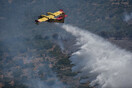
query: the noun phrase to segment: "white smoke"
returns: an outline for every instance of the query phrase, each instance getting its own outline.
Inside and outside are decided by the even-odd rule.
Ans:
[[[47,81],[41,80],[38,78],[34,79],[30,79],[29,82],[26,82],[25,85],[29,87],[27,88],[69,88],[69,87],[65,85],[55,77],[49,77]]]
[[[84,82],[88,80],[92,82],[90,83],[92,86],[99,85],[96,87],[103,88],[132,88],[132,68],[131,70],[132,64],[132,53],[127,51],[123,49],[121,49],[114,45],[110,43],[104,39],[96,35],[89,32],[76,27],[74,27],[70,25],[65,25],[65,24],[61,27],[64,29],[68,32],[69,32],[74,36],[75,36],[77,41],[77,45],[79,45],[81,46],[79,50],[73,53],[70,59],[75,66],[71,69],[75,72],[79,72],[80,73],[76,76],[79,77],[84,77],[88,78],[80,81],[83,82]]]
[[[124,20],[125,21],[127,22],[132,19],[132,13],[128,14],[129,13],[125,13]]]
[[[64,52],[64,45],[60,36],[58,36],[58,44],[60,47],[62,52],[63,50]]]

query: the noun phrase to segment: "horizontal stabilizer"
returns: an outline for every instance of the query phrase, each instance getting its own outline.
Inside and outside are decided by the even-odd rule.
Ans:
[[[45,15],[40,15],[43,17],[48,17]]]
[[[46,13],[49,15],[53,15],[54,17],[54,13],[48,12]]]
[[[38,19],[45,17],[48,17],[45,15],[42,15],[38,16]]]

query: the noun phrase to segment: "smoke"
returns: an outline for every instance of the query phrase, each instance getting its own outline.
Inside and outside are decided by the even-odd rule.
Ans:
[[[61,51],[64,51],[64,46],[60,36],[58,38],[58,43],[61,49]]]
[[[31,79],[33,80],[29,80],[31,81],[26,83],[29,88],[67,88],[65,87],[64,86],[64,85],[60,83],[58,83],[58,80],[54,81],[53,80],[52,78],[50,81],[50,83],[43,81],[39,79]]]
[[[45,80],[41,80],[40,78],[30,79],[26,82],[24,83],[27,87],[28,85],[28,88],[68,88],[68,87],[58,80],[55,75],[51,74],[53,75],[51,77],[47,77],[47,79]]]
[[[49,46],[52,44],[49,42],[47,43],[47,41],[42,39],[41,40],[35,39],[37,35],[48,35],[54,32],[48,31],[47,32],[47,28],[48,28],[49,31],[51,29],[47,27],[41,27],[40,29],[45,29],[46,31],[46,32],[41,30],[37,30],[37,34],[36,32],[34,32],[36,25],[34,24],[34,20],[38,18],[35,18],[42,13],[41,12],[45,13],[46,12],[44,9],[50,10],[46,8],[54,6],[54,10],[56,8],[53,4],[52,2],[50,5],[50,1],[48,2],[45,0],[39,0],[41,1],[35,3],[31,3],[32,0],[23,1],[13,0],[10,4],[6,1],[5,0],[1,0],[0,2],[1,8],[0,18],[5,18],[0,20],[0,47],[0,86],[1,84],[5,85],[3,87],[5,88],[10,87],[15,87],[19,88],[26,85],[28,86],[24,88],[66,88],[62,81],[57,77],[55,72],[53,71],[52,70],[52,63],[50,60],[54,59],[49,56],[49,53],[46,52],[47,47],[45,46],[41,47],[41,45],[45,45]]]
[[[129,21],[132,19],[132,13],[128,14],[127,12],[124,17],[124,21],[128,22]]]
[[[52,37],[55,41],[56,40],[57,45],[59,45],[59,46],[61,50],[61,51],[65,51],[64,50],[63,38],[60,36],[61,35],[56,33],[52,35]]]
[[[72,54],[73,55],[69,58],[75,66],[72,67],[72,71],[77,72],[79,72],[77,76],[76,77],[86,78],[79,81],[83,83],[89,81],[91,86],[95,86],[101,88],[128,88],[132,87],[132,76],[131,78],[132,72],[131,68],[132,66],[132,53],[120,48],[115,45],[112,44],[100,37],[87,31],[70,25],[64,25],[66,24],[62,25],[62,28],[68,32],[69,32],[74,36],[76,37],[76,44],[79,45],[80,45],[80,49]]]

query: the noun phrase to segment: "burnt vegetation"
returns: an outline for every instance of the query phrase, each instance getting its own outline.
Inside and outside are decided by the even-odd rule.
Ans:
[[[0,74],[0,88],[27,88],[29,87],[23,83],[31,80],[29,79],[39,78],[43,81],[49,85],[53,85],[55,80],[54,76],[52,73],[52,71],[56,73],[57,77],[65,84],[73,88],[89,88],[89,83],[83,84],[79,83],[80,78],[74,79],[73,77],[78,73],[72,72],[71,67],[73,66],[68,58],[70,58],[70,54],[65,53],[61,50],[59,46],[52,41],[52,37],[54,40],[58,40],[59,34],[58,36],[58,31],[53,24],[44,23],[36,27],[36,26],[33,22],[37,16],[44,11],[45,14],[47,10],[48,11],[55,11],[62,8],[67,12],[68,16],[65,23],[76,25],[82,28],[84,28],[101,36],[125,48],[132,50],[132,43],[126,40],[132,40],[132,21],[127,22],[123,20],[124,18],[124,13],[127,12],[128,14],[131,13],[132,5],[132,0],[77,0],[76,2],[72,1],[67,2],[66,0],[62,1],[63,0],[54,0],[52,4],[50,1],[40,0],[40,3],[36,0],[19,1],[17,0],[1,0],[0,3],[0,11],[1,9],[0,18]],[[54,79],[49,80],[49,76]],[[124,43],[120,40],[125,40],[125,43]],[[57,30],[56,34],[54,30]],[[54,6],[55,3],[57,6]],[[69,41],[69,39],[66,40]]]

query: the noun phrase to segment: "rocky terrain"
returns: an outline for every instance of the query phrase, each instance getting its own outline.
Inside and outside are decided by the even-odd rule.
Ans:
[[[80,78],[76,78],[77,73],[72,72],[72,66],[74,66],[69,59],[69,58],[74,51],[78,50],[77,46],[74,45],[76,41],[74,37],[57,26],[58,25],[47,23],[43,23],[39,25],[34,25],[34,21],[40,14],[44,14],[48,11],[53,12],[60,9],[60,8],[64,10],[68,16],[65,20],[65,24],[70,24],[84,29],[99,35],[105,38],[105,39],[118,46],[129,51],[132,51],[132,21],[131,17],[132,1],[130,0],[89,0],[76,0],[76,2],[73,0],[53,0],[52,2],[47,0],[39,0],[41,1],[33,0],[0,0],[0,12],[1,10],[0,17],[0,88],[90,88],[89,82],[85,83],[80,83]]]

